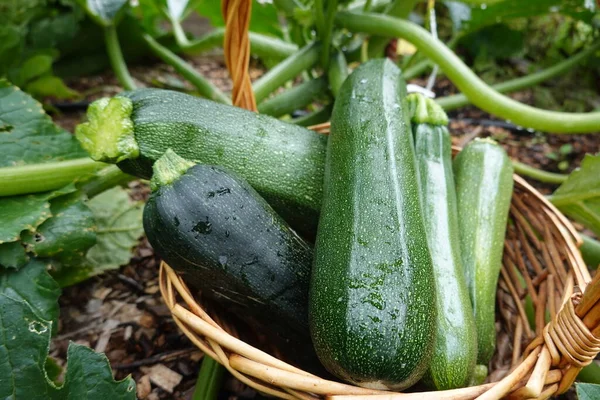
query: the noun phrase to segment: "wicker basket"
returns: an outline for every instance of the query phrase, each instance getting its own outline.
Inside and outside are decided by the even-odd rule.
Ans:
[[[236,378],[261,392],[285,399],[390,400],[432,399],[437,400],[482,399],[545,399],[564,392],[571,386],[581,368],[591,363],[600,350],[600,273],[592,280],[578,250],[581,240],[570,222],[540,194],[519,176],[515,175],[509,225],[507,229],[502,268],[497,291],[497,350],[490,364],[490,373],[484,385],[453,390],[432,392],[395,393],[371,390],[320,378],[297,368],[239,339],[235,329],[227,323],[227,319],[213,313],[193,296],[182,279],[165,262],[161,263],[160,278],[161,293],[177,324],[196,346],[226,367]],[[249,58],[248,26],[251,0],[223,0],[223,11],[227,25],[224,49],[228,68],[234,81],[233,103],[254,111],[256,107],[247,70]],[[526,310],[527,304],[534,309],[535,331],[531,330]],[[323,124],[312,128],[319,132],[326,132],[329,126]]]

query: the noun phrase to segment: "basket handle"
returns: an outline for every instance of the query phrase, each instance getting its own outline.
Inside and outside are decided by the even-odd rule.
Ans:
[[[224,47],[225,62],[233,82],[232,99],[233,105],[253,111],[257,111],[256,102],[249,74],[250,47],[249,36],[249,26],[251,14],[252,0],[222,0],[221,5],[221,10],[226,24],[223,47]]]

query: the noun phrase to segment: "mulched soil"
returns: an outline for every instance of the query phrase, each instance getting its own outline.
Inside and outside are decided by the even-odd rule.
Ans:
[[[146,240],[141,239],[130,264],[65,290],[60,299],[61,313],[58,336],[52,341],[51,355],[64,364],[66,357],[66,350],[70,341],[86,344],[98,351],[105,352],[118,380],[131,374],[138,384],[138,398],[143,399],[191,399],[202,354],[177,328],[161,298],[158,286],[158,260]],[[600,135],[544,135],[497,126],[497,122],[482,124],[482,120],[495,120],[491,116],[472,107],[468,107],[450,115],[452,119],[450,127],[457,145],[476,137],[491,136],[503,144],[511,156],[531,165],[558,172],[558,163],[547,157],[548,153],[557,151],[563,144],[570,143],[574,149],[566,157],[570,171],[580,164],[585,153],[596,153],[600,148]],[[69,81],[71,87],[88,94],[79,107],[63,108],[63,113],[55,115],[56,122],[71,131],[84,117],[86,103],[100,97],[115,95],[120,89],[111,73]],[[184,87],[191,90],[169,67],[161,64],[133,67],[132,74],[140,84],[168,87]],[[215,54],[191,59],[192,64],[225,91],[232,88],[221,56]],[[227,377],[220,399],[246,399],[259,398],[258,394],[231,377]],[[134,181],[130,186],[133,196],[144,200],[148,194],[147,185]],[[438,94],[449,94],[457,91],[448,80],[439,79],[435,89]],[[529,181],[543,193],[550,193],[556,186]],[[531,93],[525,91],[512,95],[516,99],[530,103]],[[255,79],[263,72],[258,66],[252,65],[251,77]]]

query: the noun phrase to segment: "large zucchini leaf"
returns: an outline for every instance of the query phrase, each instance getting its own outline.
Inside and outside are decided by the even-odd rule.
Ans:
[[[580,168],[572,172],[568,179],[555,191],[551,197],[551,202],[561,210],[565,214],[574,220],[580,223],[592,231],[600,237],[600,153],[595,155],[586,154],[582,162]]]

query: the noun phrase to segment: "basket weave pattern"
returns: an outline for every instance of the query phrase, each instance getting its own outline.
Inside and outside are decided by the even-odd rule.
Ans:
[[[545,399],[564,392],[571,386],[581,368],[589,364],[600,351],[600,273],[592,280],[578,250],[581,240],[570,222],[538,192],[519,176],[514,175],[514,188],[504,249],[503,264],[497,290],[497,350],[490,364],[490,373],[484,385],[445,391],[400,394],[367,389],[320,378],[297,368],[239,339],[235,327],[228,324],[227,319],[214,313],[190,292],[182,278],[163,261],[160,271],[160,291],[177,325],[196,346],[226,367],[231,374],[246,384],[264,393],[285,399],[378,400],[404,400],[421,399],[448,400]],[[226,63],[233,81],[233,104],[255,111],[256,105],[248,72],[249,51],[248,30],[252,0],[224,0],[221,4],[227,27],[224,46]],[[311,127],[317,132],[328,133],[328,123]],[[535,330],[530,327],[530,318],[534,319]],[[461,149],[453,148],[455,154]]]
[[[592,281],[577,248],[579,240],[576,232],[568,220],[541,195],[521,178],[514,175],[515,184],[505,245],[504,260],[498,285],[497,302],[499,332],[497,350],[492,362],[492,372],[488,378],[492,382],[475,387],[427,393],[402,394],[399,399],[423,398],[436,399],[499,399],[509,394],[511,399],[546,398],[569,388],[581,367],[589,364],[600,350],[599,304],[600,274]],[[395,399],[392,393],[366,389],[322,379],[294,367],[238,339],[235,331],[216,315],[209,315],[193,296],[183,281],[166,263],[162,263],[160,277],[161,292],[179,327],[203,351],[220,362],[237,378],[260,391],[282,398],[299,399],[331,398],[340,400],[375,399]],[[526,297],[530,297],[535,319],[535,332],[531,329],[527,314]],[[547,313],[551,322],[544,321]]]

